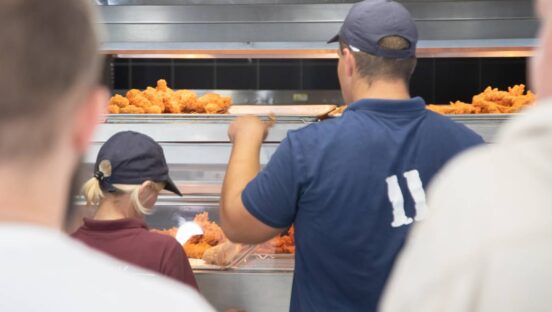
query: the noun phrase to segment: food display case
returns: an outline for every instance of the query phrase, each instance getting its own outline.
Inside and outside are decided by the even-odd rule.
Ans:
[[[328,48],[325,41],[338,31],[352,1],[278,1],[213,1],[213,5],[196,5],[193,1],[177,0],[156,2],[163,5],[151,5],[151,1],[117,1],[101,1],[100,14],[108,35],[102,45],[102,52],[115,58],[208,59],[244,58],[251,59],[336,59],[335,46]],[[234,103],[229,113],[220,115],[184,114],[148,115],[107,115],[97,130],[92,146],[85,158],[84,171],[91,175],[91,168],[100,147],[110,136],[119,131],[132,130],[149,135],[163,146],[172,177],[183,194],[182,198],[167,194],[160,195],[154,214],[145,218],[152,229],[169,231],[194,220],[197,215],[207,212],[209,221],[219,223],[218,212],[221,186],[231,149],[227,135],[228,125],[235,117],[245,112],[268,118],[271,111],[277,114],[276,121],[261,149],[261,165],[266,164],[288,131],[340,116],[327,116],[336,106],[342,104],[339,90],[215,90],[232,98]],[[418,55],[423,58],[471,57],[528,57],[535,44],[536,21],[529,1],[496,1],[403,1],[416,20],[420,33]],[[204,262],[191,261],[201,292],[218,309],[240,308],[249,311],[288,311],[294,263],[292,249],[276,251],[281,242],[263,246],[241,246],[235,257],[223,265],[210,266]],[[512,114],[451,115],[450,117],[476,131],[489,143],[494,142],[499,125],[516,116]],[[290,231],[286,231],[279,238],[291,240]],[[93,210],[82,209],[84,216]],[[200,94],[213,90],[196,90]],[[125,90],[113,91],[124,95]]]

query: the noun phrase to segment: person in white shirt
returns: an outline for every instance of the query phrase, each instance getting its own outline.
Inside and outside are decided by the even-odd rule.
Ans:
[[[99,254],[63,234],[61,230],[66,210],[71,178],[83,154],[109,95],[98,83],[100,63],[93,8],[89,0],[1,0],[0,8],[0,113],[0,311],[175,311],[179,309],[187,311],[214,311],[206,301],[193,289],[156,275],[147,277],[150,273]]]
[[[436,179],[428,192],[428,205],[432,215],[414,228],[409,240],[393,272],[380,308],[382,312],[407,311],[451,311],[550,311],[552,307],[552,70],[552,0],[539,0],[537,12],[541,15],[540,45],[531,64],[531,82],[539,98],[538,104],[505,126],[500,133],[498,143],[473,150],[452,161]]]

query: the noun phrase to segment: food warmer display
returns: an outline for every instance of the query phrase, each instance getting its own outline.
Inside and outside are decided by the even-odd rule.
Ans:
[[[85,170],[90,172],[99,148],[110,136],[119,131],[132,130],[147,134],[163,146],[172,176],[184,195],[182,198],[167,194],[160,196],[155,213],[146,219],[152,229],[177,238],[189,256],[201,291],[217,309],[241,308],[250,311],[284,311],[288,309],[294,263],[293,228],[287,229],[273,240],[258,246],[235,245],[227,241],[220,230],[218,211],[221,185],[231,149],[227,134],[229,122],[241,114],[254,114],[266,119],[275,114],[276,121],[261,149],[261,164],[266,164],[288,131],[330,118],[339,118],[340,110],[334,110],[341,102],[339,91],[196,90],[193,104],[206,93],[217,93],[202,105],[215,104],[196,112],[189,104],[181,103],[178,110],[171,111],[170,107],[161,110],[173,113],[162,114],[155,108],[143,109],[136,115],[126,90],[116,90],[118,97],[103,121],[96,133],[92,147],[85,158]],[[301,4],[297,1],[269,1],[258,6],[254,1],[231,1],[240,4],[194,5],[185,0],[163,1],[164,5],[148,5],[147,1],[119,1],[116,6],[99,6],[103,22],[107,29],[107,38],[102,45],[102,52],[116,58],[298,58],[303,59],[336,58],[335,47],[328,48],[325,42],[329,34],[336,33],[351,4],[321,1],[317,4]],[[421,37],[418,52],[419,57],[529,57],[535,44],[534,35],[536,24],[529,1],[411,2],[406,3],[417,21]],[[479,114],[455,114],[449,116],[476,131],[488,142],[494,142],[498,126],[515,115],[513,106],[530,104],[532,95],[516,87],[509,91],[486,90],[482,95]],[[462,113],[465,103],[455,103],[447,109],[428,107],[443,113]],[[169,88],[163,81],[160,85],[140,92],[151,103],[155,102],[154,89]],[[177,102],[191,96],[181,91]],[[91,209],[83,209],[85,215],[93,213]]]

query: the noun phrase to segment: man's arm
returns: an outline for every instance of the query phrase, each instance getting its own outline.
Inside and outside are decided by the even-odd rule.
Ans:
[[[267,225],[257,219],[247,211],[242,200],[242,193],[250,181],[253,180],[260,170],[260,150],[262,143],[266,137],[268,129],[272,124],[262,122],[256,117],[252,116],[245,116],[237,119],[230,125],[229,132],[229,136],[233,146],[222,189],[220,209],[221,226],[227,237],[234,242],[245,243],[258,243],[263,242],[277,235],[282,229],[274,228]]]

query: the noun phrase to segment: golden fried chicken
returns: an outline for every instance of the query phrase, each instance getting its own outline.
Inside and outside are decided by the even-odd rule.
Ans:
[[[209,114],[224,113],[226,112],[231,104],[231,102],[227,97],[223,97],[217,94],[211,93],[207,93],[197,99],[196,107],[194,110],[197,112],[204,112]]]
[[[295,253],[294,236],[294,227],[292,226],[285,235],[279,235],[268,241],[256,247],[255,252],[262,254],[284,254],[288,253],[293,254]]]
[[[157,106],[164,109],[164,107],[163,96],[160,95],[155,88],[149,87],[141,94],[149,100],[151,106],[152,105]]]
[[[190,112],[194,112],[194,108],[197,101],[197,96],[193,91],[187,90],[179,90],[177,91],[176,91],[174,96],[176,97],[179,102],[181,106],[181,111],[186,113]]]
[[[141,91],[137,89],[132,89],[128,91],[126,95],[127,99],[131,100],[133,98],[137,95],[141,94]]]
[[[116,105],[111,104],[109,105],[108,106],[108,113],[113,114],[119,114],[120,112],[120,107]]]
[[[168,87],[165,79],[158,80],[155,88],[149,86],[143,91],[136,89],[132,89],[127,92],[125,97],[118,95],[113,96],[108,105],[115,105],[119,107],[119,110],[113,107],[108,107],[109,113],[123,113],[127,114],[138,113],[156,114],[165,113],[170,113],[174,114],[183,113],[200,113],[219,114],[226,113],[232,104],[232,99],[227,96],[222,96],[212,93],[207,94],[198,99],[197,95],[193,91],[187,90],[179,90],[175,91]]]
[[[239,254],[242,249],[242,245],[227,241],[212,248],[208,248],[203,254],[201,258],[207,263],[216,265],[225,266],[230,264],[235,257]]]
[[[165,112],[170,113],[176,114],[181,113],[181,106],[179,101],[174,98],[170,97],[171,98],[167,97],[166,99],[165,97],[163,103],[164,101]]]
[[[222,230],[216,223],[209,221],[208,212],[204,212],[199,214],[194,217],[194,222],[200,226],[203,230],[202,241],[207,243],[212,246],[214,246],[226,239]]]
[[[521,84],[508,88],[508,91],[502,91],[496,88],[488,87],[480,94],[473,96],[471,104],[465,103],[459,101],[452,103],[449,105],[428,105],[427,109],[443,114],[477,114],[481,113],[486,114],[491,114],[514,113],[519,111],[525,107],[533,104],[536,99],[534,94],[529,90],[525,95],[525,85]]]
[[[142,107],[138,107],[134,105],[129,105],[120,109],[120,113],[123,114],[144,114],[145,112],[143,108]]]
[[[152,104],[151,103],[145,96],[141,95],[137,95],[130,100],[130,105],[132,105],[144,109]]]
[[[194,258],[201,259],[206,251],[210,248],[212,248],[212,246],[204,242],[200,242],[196,244],[192,244],[188,242],[184,244],[183,248],[186,254],[189,258]]]
[[[145,113],[148,114],[162,114],[164,111],[164,109],[160,107],[155,105],[152,105],[145,108]]]
[[[169,87],[168,89],[167,83],[165,79],[159,79],[157,82],[156,90],[157,89],[159,91],[164,91],[162,92],[168,91]]]
[[[118,94],[117,94],[111,98],[110,101],[109,105],[115,105],[119,107],[123,107],[129,105],[129,100],[125,97],[122,96]]]

